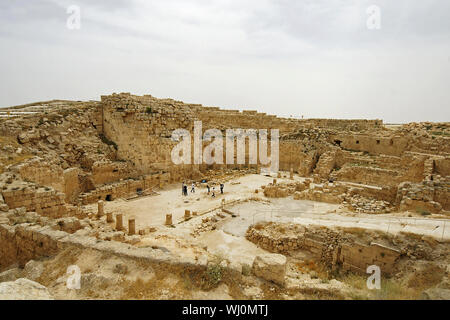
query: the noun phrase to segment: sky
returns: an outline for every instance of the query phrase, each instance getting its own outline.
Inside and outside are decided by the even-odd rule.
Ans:
[[[101,95],[124,92],[140,95],[145,94],[230,109],[253,110],[288,117],[356,119],[383,119],[387,124],[423,121],[450,121],[450,0],[169,0],[78,0],[0,0],[0,107],[54,99],[85,100],[99,100]],[[79,9],[79,28],[73,28],[77,21],[75,11],[67,11],[74,6]]]

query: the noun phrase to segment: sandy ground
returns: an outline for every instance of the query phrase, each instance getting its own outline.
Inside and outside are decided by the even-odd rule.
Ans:
[[[248,175],[236,179],[225,185],[225,194],[212,198],[207,195],[205,186],[197,188],[196,193],[184,198],[181,194],[181,185],[173,185],[161,190],[159,195],[144,197],[132,201],[118,200],[105,203],[107,211],[125,214],[125,219],[132,216],[136,218],[138,228],[156,226],[155,231],[143,236],[137,245],[143,247],[152,246],[180,257],[180,261],[208,262],[213,254],[219,257],[235,270],[250,268],[256,256],[267,252],[246,239],[245,232],[250,225],[260,221],[273,221],[332,227],[338,226],[378,230],[393,233],[401,231],[433,236],[439,239],[450,239],[450,221],[431,217],[407,217],[408,213],[401,213],[373,215],[347,212],[339,205],[303,200],[295,200],[291,197],[279,199],[266,199],[261,192],[255,195],[254,190],[271,182],[273,178],[260,175]],[[222,283],[213,290],[205,291],[195,286],[183,269],[168,273],[166,268],[150,267],[125,257],[113,256],[94,250],[75,249],[62,252],[56,257],[41,262],[44,266],[39,282],[48,287],[52,295],[57,299],[223,299],[238,298],[235,285]],[[320,292],[329,297],[356,296],[348,293],[347,280],[320,278],[316,269],[306,265],[299,269],[298,262],[313,261],[310,253],[301,251],[288,259],[286,292],[277,296],[263,282],[250,276],[242,276],[240,287],[247,298],[259,299],[263,298],[302,299],[306,297],[317,299]],[[74,264],[79,266],[82,276],[83,289],[79,291],[71,291],[66,287],[67,267]],[[195,216],[185,222],[183,218],[185,209],[201,212],[210,211],[200,216]],[[228,202],[239,199],[244,201],[225,206],[233,215],[224,212],[219,208],[224,197]],[[173,213],[174,227],[164,226],[166,213]],[[206,218],[216,219],[213,230],[204,231],[208,224],[202,221]],[[281,177],[280,182],[293,181]],[[96,204],[89,207],[95,213]],[[436,273],[436,267],[426,274]],[[297,176],[295,180],[304,180]],[[445,223],[448,227],[443,231]]]
[[[106,210],[116,213],[123,213],[125,221],[129,217],[135,217],[137,229],[152,226],[158,227],[158,231],[142,239],[141,245],[162,247],[175,254],[191,259],[199,259],[205,251],[226,258],[230,261],[242,264],[251,264],[255,256],[265,251],[245,239],[245,232],[250,225],[260,221],[270,221],[289,222],[307,225],[319,225],[370,229],[393,233],[402,231],[432,236],[438,239],[450,239],[450,220],[427,218],[420,217],[409,218],[402,214],[389,214],[371,215],[343,211],[340,205],[303,200],[295,200],[291,197],[280,199],[265,199],[261,192],[255,195],[254,190],[273,181],[273,177],[253,174],[237,178],[225,184],[225,192],[222,196],[216,187],[216,199],[208,195],[205,184],[198,185],[195,192],[185,197],[181,195],[181,184],[171,185],[160,191],[158,195],[144,197],[129,201],[121,200],[106,203]],[[246,201],[225,207],[238,215],[234,218],[229,215],[217,224],[217,229],[205,232],[196,237],[192,236],[192,231],[201,224],[205,217],[215,217],[223,199],[230,201],[256,198],[264,198],[264,201]],[[211,211],[184,222],[184,209],[200,212]],[[172,213],[175,228],[164,227],[166,213]],[[279,182],[292,181],[286,178],[277,178]],[[294,177],[298,182],[305,178]],[[91,208],[95,212],[95,204]]]
[[[229,218],[219,225],[219,229],[201,235],[198,239],[208,246],[209,252],[226,257],[231,261],[235,261],[242,264],[250,264],[256,256],[264,251],[245,239],[245,233],[249,226],[259,221],[267,221],[290,222],[305,225],[321,225],[329,227],[342,227],[378,230],[391,233],[408,232],[435,237],[437,239],[450,240],[450,221],[426,218],[409,218],[391,214],[376,215],[348,213],[333,213],[339,211],[340,206],[336,205],[304,200],[294,200],[290,197],[281,199],[271,199],[269,204],[255,201],[251,201],[238,204],[228,209],[237,214],[237,218]],[[442,231],[445,225],[445,232]]]
[[[225,232],[222,230],[214,230],[214,231],[202,234],[199,238],[197,238],[198,243],[207,246],[209,252],[215,255],[226,258],[230,261],[244,265],[245,264],[251,266],[255,257],[260,254],[266,253],[268,252],[258,247],[254,244],[243,237],[236,236]]]
[[[136,229],[151,226],[159,226],[164,224],[166,214],[171,213],[173,216],[173,222],[176,223],[183,220],[185,210],[201,212],[213,209],[220,206],[223,199],[230,201],[248,198],[255,195],[254,190],[273,181],[273,178],[262,175],[253,174],[241,177],[234,180],[230,183],[226,183],[224,189],[224,194],[220,195],[220,189],[216,185],[216,199],[207,194],[206,184],[199,184],[194,193],[190,193],[190,184],[187,197],[182,196],[181,189],[181,184],[175,184],[168,186],[159,192],[159,195],[149,196],[139,198],[132,200],[126,200],[120,199],[110,202],[105,202],[105,210],[123,214],[125,222],[129,216],[136,219]],[[95,213],[96,205],[91,205],[90,207]],[[283,179],[276,179],[281,182],[293,180]]]
[[[396,214],[381,214],[375,215],[349,212],[335,213],[339,211],[339,205],[335,205],[317,202],[301,200],[294,200],[290,197],[281,199],[271,199],[271,204],[267,204],[258,202],[251,202],[239,204],[229,209],[239,214],[239,220],[232,220],[223,226],[224,231],[237,235],[244,235],[248,227],[252,224],[259,221],[266,221],[289,222],[307,225],[321,225],[329,227],[346,227],[378,230],[391,233],[406,232],[415,233],[434,237],[438,239],[446,240],[450,239],[450,219],[439,219],[416,217],[407,217]]]
[[[223,225],[222,228],[225,232],[238,236],[245,236],[245,233],[249,226],[260,221],[282,221],[289,220],[289,218],[294,218],[304,214],[310,214],[313,216],[319,216],[328,212],[339,210],[339,205],[303,200],[292,200],[292,196],[288,198],[278,199],[270,199],[268,203],[253,201],[242,203],[229,207],[230,210],[238,215],[238,218],[231,220]]]

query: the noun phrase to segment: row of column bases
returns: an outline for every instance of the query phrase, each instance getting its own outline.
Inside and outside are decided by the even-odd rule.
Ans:
[[[290,170],[290,175],[289,179],[292,180],[294,179],[294,172],[292,167]],[[282,176],[280,172],[278,172],[277,178],[282,178]],[[273,185],[276,185],[277,183],[277,179],[273,179]]]
[[[134,217],[133,218],[128,219],[128,235],[132,235],[136,234],[136,226]],[[116,214],[116,231],[120,231],[124,230],[123,223],[123,214]],[[104,216],[104,203],[101,199],[98,203],[98,207],[97,218],[100,218]],[[112,212],[106,212],[106,223],[113,223],[114,221]],[[165,225],[173,225],[172,214],[167,214],[166,217]],[[184,215],[185,220],[189,220],[191,216],[191,210],[185,210],[185,217]],[[198,214],[193,210],[192,215],[195,216]],[[224,205],[224,201],[222,201],[222,205]]]
[[[166,218],[165,225],[169,226],[173,225],[173,223],[172,214],[166,214]],[[189,210],[185,210],[184,219],[186,221],[190,219],[191,217],[191,211]],[[222,210],[224,209],[225,205],[225,199],[222,199],[221,206]],[[192,216],[197,216],[198,214],[198,212],[196,211],[192,211]]]
[[[128,235],[135,235],[136,233],[136,229],[135,220],[134,218],[130,218],[129,220],[128,218]],[[124,230],[123,223],[123,215],[121,214],[116,214],[116,231],[120,231]],[[99,202],[98,200],[98,208],[97,217],[100,218],[104,216],[104,203],[101,199]],[[109,223],[113,223],[114,221],[112,212],[107,212],[106,215],[106,222]]]
[[[128,221],[128,234],[133,236],[136,232],[135,227],[135,219],[131,217]],[[123,230],[123,214],[116,214],[116,230],[121,231]],[[97,217],[100,218],[104,215],[104,203],[101,199],[98,203],[98,210]],[[106,223],[114,223],[113,215],[111,212],[106,212]],[[166,214],[166,218],[165,225],[173,225],[172,214]],[[184,217],[186,221],[191,218],[191,211],[186,209]],[[293,179],[293,170],[291,167],[290,174],[290,179]],[[222,208],[224,208],[225,203],[225,199],[222,199]],[[273,179],[273,185],[277,184],[277,179]],[[192,214],[193,216],[197,216],[197,212],[193,211]],[[281,177],[279,173],[278,177]]]
[[[128,235],[132,235],[136,234],[136,226],[134,217],[133,218],[128,219]],[[116,231],[120,231],[124,230],[123,223],[123,214],[116,214]],[[104,216],[104,203],[101,199],[98,203],[98,207],[97,218],[100,218]],[[106,223],[113,223],[114,221],[112,212],[106,212]],[[172,214],[167,214],[166,217],[165,225],[173,225]],[[185,217],[184,215],[185,220],[190,219],[191,215],[191,210],[185,210]],[[193,216],[197,216],[197,212],[192,211]],[[224,199],[222,202],[222,207],[224,204]]]

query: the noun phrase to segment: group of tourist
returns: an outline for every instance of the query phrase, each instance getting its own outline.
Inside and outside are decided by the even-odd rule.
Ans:
[[[209,195],[211,192],[212,194],[213,199],[215,196],[215,188],[214,184],[211,191],[211,188],[207,182],[206,189],[207,187],[207,194]],[[220,193],[223,194],[224,184],[222,183],[219,185],[220,189]]]
[[[206,185],[208,195],[211,194],[211,197],[214,198],[216,197],[216,192],[215,185],[212,185],[212,190],[211,187],[208,182]],[[182,195],[184,196],[188,196],[188,187],[186,183],[184,181],[182,184]],[[196,186],[194,182],[192,182],[191,189],[190,193],[195,193],[195,190]],[[222,195],[224,192],[224,184],[222,183],[219,184],[220,192]]]

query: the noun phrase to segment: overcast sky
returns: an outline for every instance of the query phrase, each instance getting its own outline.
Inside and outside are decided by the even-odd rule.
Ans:
[[[0,0],[0,107],[52,99],[99,100],[101,95],[122,92],[144,94],[233,109],[252,109],[272,114],[310,118],[379,118],[390,123],[418,121],[450,121],[450,1],[446,0],[230,0],[106,0],[102,1],[26,0]],[[81,29],[67,29],[67,7],[77,4],[81,11]],[[372,5],[378,6],[381,12],[380,29],[368,29],[367,20],[374,16],[366,10]]]

